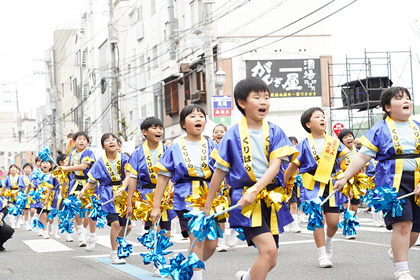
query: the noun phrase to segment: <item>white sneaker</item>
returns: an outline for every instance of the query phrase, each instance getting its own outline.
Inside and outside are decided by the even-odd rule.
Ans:
[[[21,228],[21,225],[20,220],[17,220],[15,224],[15,225],[17,229]]]
[[[289,232],[296,233],[300,233],[301,231],[301,230],[298,224],[294,224],[292,223],[289,227]]]
[[[407,271],[403,271],[396,273],[395,274],[395,279],[400,280],[414,280],[416,279],[412,277],[410,273],[410,271],[406,270]]]
[[[153,264],[153,277],[161,277],[159,268],[156,268]]]
[[[54,238],[59,239],[61,238],[61,235],[59,231],[57,231],[54,236]]]
[[[38,236],[43,236],[43,230],[41,229],[39,229],[38,234]]]
[[[48,224],[47,226],[48,230],[48,233],[51,237],[53,234],[53,229],[51,224]]]
[[[347,235],[346,234],[345,239],[350,240],[356,239],[356,235]]]
[[[30,222],[25,222],[25,228],[27,231],[31,231],[32,228],[31,227],[29,223]]]
[[[330,268],[334,265],[333,264],[328,257],[329,256],[323,256],[318,258],[319,266],[321,268]]]
[[[81,233],[78,234],[79,247],[86,247],[86,239],[83,233],[79,234]]]
[[[308,223],[308,216],[304,214],[300,214],[298,219],[299,221],[299,223]]]
[[[325,243],[326,251],[327,254],[329,259],[331,259],[333,255],[333,241],[329,242],[331,243],[326,243],[328,242]]]
[[[119,259],[117,255],[117,253],[111,253],[110,256],[112,264],[125,264],[126,262],[126,260],[124,259]]]
[[[19,225],[23,225],[24,221],[22,216],[21,215],[18,221]]]
[[[239,271],[235,274],[235,278],[239,280],[242,280],[243,276],[249,271]]]
[[[373,225],[375,227],[384,227],[385,225],[383,220],[378,220],[380,221],[375,221]]]
[[[66,238],[66,242],[73,242],[74,241],[71,235],[69,233]]]
[[[14,220],[13,221],[12,219],[11,224],[10,226],[13,228],[11,229],[16,229],[16,225]]]
[[[96,238],[92,240],[92,239],[89,238],[89,239],[86,246],[86,251],[91,251],[95,248],[96,242]]]
[[[227,252],[228,250],[228,248],[225,243],[220,243],[219,245],[218,243],[217,251],[220,252]]]
[[[49,235],[48,231],[43,231],[43,235],[44,239],[50,239],[50,235]]]

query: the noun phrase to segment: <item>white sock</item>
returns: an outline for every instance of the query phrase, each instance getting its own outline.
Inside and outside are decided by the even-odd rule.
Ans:
[[[332,237],[325,236],[325,243],[331,243],[333,239]]]
[[[111,254],[117,254],[117,250],[111,250]]]
[[[298,225],[298,214],[292,214],[292,216],[294,220],[292,223],[293,226],[297,227]]]
[[[90,233],[89,237],[91,241],[92,240],[95,240],[96,236],[96,233]]]
[[[78,234],[80,235],[84,233],[86,229],[83,227],[83,224],[79,225],[77,225],[78,229]]]
[[[409,271],[408,267],[408,263],[407,261],[403,261],[401,262],[397,262],[395,263],[396,269],[396,271],[397,273],[403,271]]]
[[[202,280],[202,270],[198,270],[200,271],[193,271],[193,275],[191,279],[192,280]]]
[[[325,246],[321,247],[317,248],[317,249],[319,256],[320,257],[327,256],[326,249],[326,247]]]

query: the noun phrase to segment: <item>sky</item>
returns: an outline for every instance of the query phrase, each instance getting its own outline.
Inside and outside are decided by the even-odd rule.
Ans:
[[[35,117],[35,109],[41,105],[45,105],[45,74],[45,61],[45,51],[53,45],[53,33],[56,29],[65,28],[74,28],[78,27],[78,20],[81,16],[82,0],[42,0],[38,1],[28,0],[20,1],[3,1],[0,11],[0,31],[2,44],[0,44],[0,93],[5,92],[15,94],[16,89],[18,91],[20,112],[32,111],[32,117]]]
[[[45,103],[45,78],[44,74],[45,66],[43,61],[45,52],[52,44],[54,30],[65,28],[78,28],[77,22],[81,15],[83,0],[23,0],[19,1],[3,1],[0,11],[0,33],[2,37],[2,44],[0,44],[0,92],[13,92],[18,91],[21,112],[32,110]],[[420,73],[417,59],[420,55],[420,37],[412,29],[420,25],[420,0],[359,0],[331,18],[332,52],[334,63],[345,63],[346,57],[363,57],[365,49],[369,51],[409,51],[411,46],[413,57],[413,67],[415,80],[414,87],[418,87],[420,92],[420,83],[416,82],[416,78]],[[395,57],[392,62],[395,67],[407,70],[405,58]],[[394,80],[400,84],[408,84],[407,78],[396,77]],[[336,7],[352,2],[351,0],[336,0]],[[302,2],[311,0],[296,0]],[[394,72],[401,72],[396,68]],[[337,79],[334,83],[341,83]]]

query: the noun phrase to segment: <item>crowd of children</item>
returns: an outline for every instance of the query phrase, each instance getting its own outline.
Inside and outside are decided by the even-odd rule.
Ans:
[[[203,135],[206,124],[206,114],[201,106],[193,104],[185,106],[180,115],[180,125],[187,135],[175,143],[170,139],[163,140],[163,122],[155,117],[148,117],[141,123],[141,131],[146,140],[129,156],[121,152],[121,143],[114,133],[105,133],[100,140],[104,153],[98,160],[89,146],[90,139],[87,133],[81,131],[74,134],[72,139],[74,146],[68,155],[59,153],[56,163],[51,160],[36,158],[34,167],[29,163],[24,164],[22,176],[19,167],[13,164],[9,169],[9,175],[2,183],[0,194],[0,251],[4,251],[3,243],[13,234],[13,230],[23,225],[26,230],[31,230],[31,221],[36,218],[46,227],[38,233],[45,238],[55,237],[60,239],[59,218],[49,219],[48,212],[63,208],[63,200],[70,197],[81,200],[86,205],[86,196],[96,194],[106,214],[106,224],[110,227],[111,261],[115,264],[125,264],[125,260],[117,257],[117,239],[130,232],[132,219],[137,206],[134,197],[145,199],[153,195],[153,209],[144,225],[145,229],[155,228],[167,230],[166,236],[171,237],[172,220],[177,218],[183,236],[189,239],[192,250],[203,263],[212,257],[215,251],[226,252],[228,248],[225,239],[196,241],[189,231],[187,213],[198,208],[207,216],[214,212],[212,203],[216,197],[228,193],[231,205],[241,205],[229,213],[228,219],[217,220],[223,231],[242,228],[248,246],[257,246],[258,254],[251,268],[236,273],[237,279],[265,279],[277,262],[279,236],[288,224],[290,232],[301,232],[298,222],[299,203],[320,198],[327,199],[322,206],[324,226],[314,228],[313,235],[318,254],[319,268],[332,268],[333,241],[342,208],[347,208],[355,213],[361,200],[350,193],[346,196],[340,191],[355,173],[363,173],[375,179],[376,186],[396,188],[399,196],[415,191],[415,195],[405,199],[401,216],[386,215],[385,222],[387,229],[392,230],[391,245],[388,255],[394,265],[396,279],[412,279],[407,262],[409,248],[418,242],[420,227],[420,141],[419,124],[411,119],[412,105],[411,96],[406,88],[396,87],[385,90],[381,96],[381,106],[385,113],[384,120],[372,127],[360,140],[364,147],[355,147],[356,142],[352,131],[344,128],[336,138],[326,134],[327,123],[323,109],[316,107],[309,108],[301,116],[302,128],[308,132],[308,137],[299,142],[295,137],[287,137],[280,127],[266,120],[270,105],[270,94],[267,85],[260,79],[248,78],[239,82],[234,89],[235,105],[243,115],[240,122],[228,129],[223,125],[217,125],[213,130],[213,140]],[[96,246],[96,219],[79,213],[74,219],[79,245],[90,252]],[[42,200],[28,200],[21,215],[9,215],[10,226],[3,220],[19,193],[28,196],[43,187]],[[199,207],[190,207],[189,198],[199,195],[202,188],[209,190],[204,204]],[[125,215],[120,215],[121,207],[114,201],[126,194]],[[161,211],[162,199],[172,203],[174,209]],[[195,268],[191,279],[202,279],[203,269]],[[289,202],[275,200],[276,195],[290,193]],[[66,174],[65,179],[56,178],[53,169]],[[376,226],[381,226],[380,216],[373,211]],[[67,233],[66,242],[73,242],[71,234]],[[39,174],[43,174],[48,182],[46,189],[44,181]],[[159,277],[159,270],[155,268],[153,274]],[[350,234],[346,239],[354,239],[356,235]],[[227,223],[231,226],[225,229]]]

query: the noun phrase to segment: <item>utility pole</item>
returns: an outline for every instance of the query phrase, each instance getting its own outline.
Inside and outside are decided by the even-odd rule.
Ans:
[[[110,44],[111,64],[111,106],[111,127],[113,132],[116,133],[119,131],[119,109],[118,102],[119,104],[118,95],[118,74],[119,76],[118,69],[116,63],[116,56],[115,51],[117,48],[118,40],[116,32],[113,28],[113,0],[109,0],[109,16],[108,35],[108,39]]]
[[[17,122],[18,138],[20,144],[22,141],[22,121],[20,113],[19,104],[18,91],[16,86],[15,93],[16,93],[16,97],[17,115]]]
[[[212,41],[212,7],[211,5],[215,2],[207,1],[203,2],[204,6],[205,16],[205,24],[204,33],[205,39],[204,43],[205,57],[205,67],[206,71],[205,75],[206,81],[206,94],[207,112],[209,119],[213,120],[212,111],[212,97],[215,93],[214,64],[213,52]]]
[[[55,156],[57,155],[57,145],[56,128],[56,109],[53,109],[52,112],[52,155]]]

